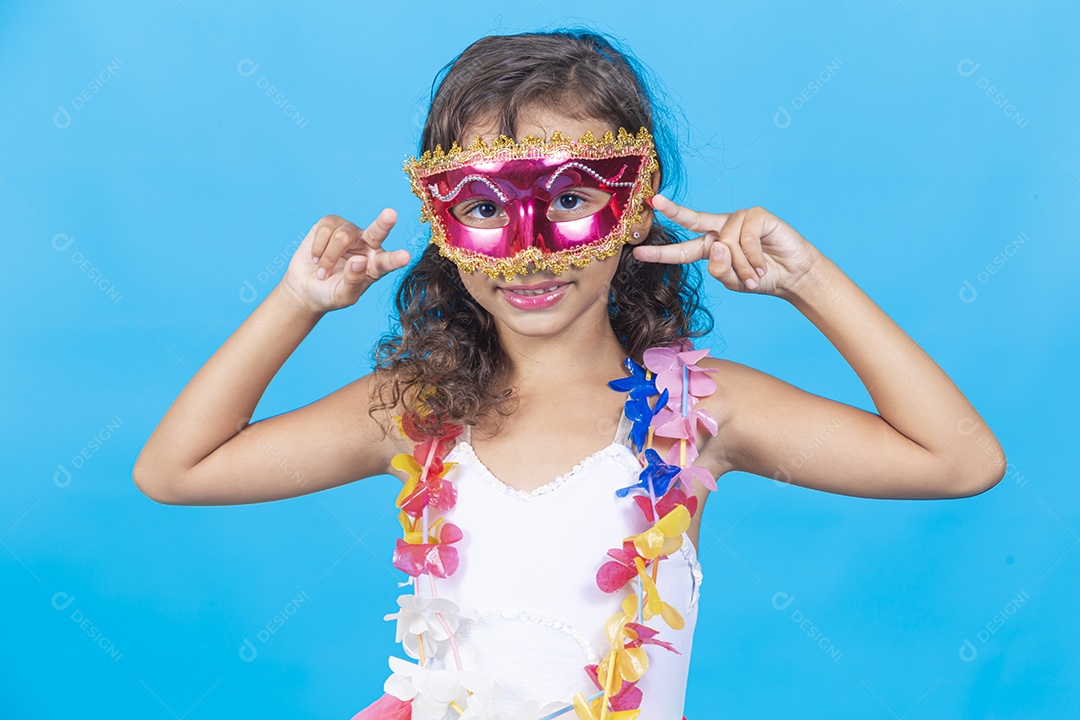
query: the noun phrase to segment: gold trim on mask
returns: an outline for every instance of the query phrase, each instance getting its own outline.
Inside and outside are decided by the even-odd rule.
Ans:
[[[641,222],[642,201],[654,194],[650,177],[659,167],[652,135],[642,126],[636,136],[620,126],[616,135],[609,130],[597,141],[590,130],[576,142],[556,129],[547,142],[530,134],[518,142],[502,134],[488,144],[478,135],[472,145],[462,149],[455,141],[447,153],[438,144],[434,151],[425,151],[418,160],[410,156],[403,165],[410,178],[412,191],[422,202],[420,222],[430,222],[432,231],[430,242],[437,245],[441,255],[450,259],[466,274],[479,269],[493,279],[502,273],[508,282],[516,275],[525,275],[530,263],[537,270],[549,270],[558,276],[572,266],[583,267],[593,260],[602,260],[615,254],[630,238],[630,226]],[[424,182],[427,176],[484,161],[504,161],[545,157],[563,151],[569,159],[602,159],[634,155],[648,157],[648,163],[638,172],[626,209],[616,227],[603,243],[575,247],[548,254],[534,245],[505,259],[450,246],[442,220],[434,211],[430,194]]]

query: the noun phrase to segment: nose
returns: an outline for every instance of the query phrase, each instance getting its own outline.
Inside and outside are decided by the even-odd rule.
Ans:
[[[535,202],[523,202],[518,205],[516,236],[513,241],[513,253],[540,244],[540,239],[534,231],[535,223]]]

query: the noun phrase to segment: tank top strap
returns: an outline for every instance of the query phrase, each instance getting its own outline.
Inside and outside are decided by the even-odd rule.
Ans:
[[[632,428],[632,421],[630,421],[626,414],[624,405],[616,432],[612,443],[625,445],[632,448],[630,436]]]

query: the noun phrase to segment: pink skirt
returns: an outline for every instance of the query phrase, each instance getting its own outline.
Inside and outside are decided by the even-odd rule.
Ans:
[[[385,692],[377,701],[357,713],[351,720],[411,720],[412,714],[411,702],[401,700]]]
[[[351,720],[411,720],[411,702],[403,701],[391,695],[385,693],[377,701],[355,715]],[[681,720],[687,720],[685,716]]]

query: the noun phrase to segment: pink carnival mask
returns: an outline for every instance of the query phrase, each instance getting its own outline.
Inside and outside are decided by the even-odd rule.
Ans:
[[[642,202],[653,194],[650,179],[658,165],[651,135],[643,126],[635,137],[621,127],[616,136],[609,131],[598,141],[589,132],[575,143],[557,130],[546,143],[530,135],[517,143],[502,135],[489,145],[477,136],[475,144],[463,149],[455,143],[447,153],[440,146],[404,163],[414,192],[422,201],[421,221],[432,223],[432,242],[466,274],[479,269],[493,278],[502,273],[508,281],[518,274],[527,274],[529,266],[561,275],[570,265],[583,267],[593,260],[612,256],[629,240],[631,225],[640,222]]]

